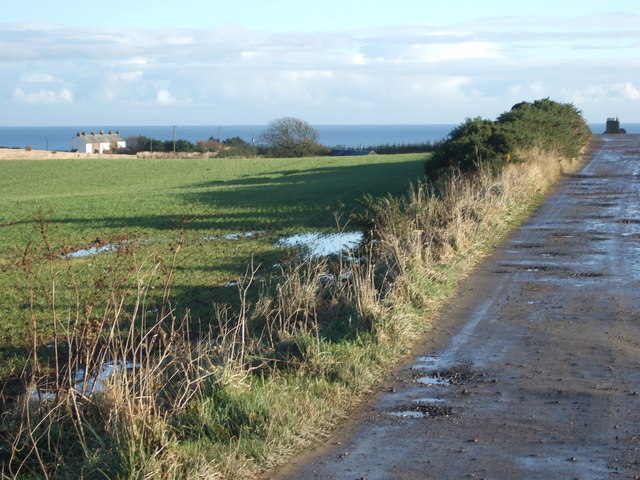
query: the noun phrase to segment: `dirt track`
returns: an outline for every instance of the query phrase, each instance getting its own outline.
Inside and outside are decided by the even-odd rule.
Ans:
[[[296,479],[579,479],[640,478],[640,135],[600,136],[591,160],[578,174],[568,176],[538,212],[462,285],[456,301],[446,309],[429,340],[421,347],[422,354],[395,374],[368,407],[323,446],[269,478]]]
[[[92,154],[63,151],[39,150],[28,150],[18,149],[0,148],[0,160],[36,160],[59,159],[74,159],[78,158],[85,159],[89,158],[93,159],[131,158],[135,156],[130,155],[118,154]]]

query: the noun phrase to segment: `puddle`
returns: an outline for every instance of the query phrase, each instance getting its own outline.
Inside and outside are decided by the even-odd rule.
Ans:
[[[109,244],[101,247],[92,247],[84,249],[80,249],[60,256],[62,258],[82,258],[92,256],[117,250],[118,245],[114,244]]]
[[[122,370],[123,366],[127,370],[134,368],[137,365],[128,361],[126,363],[109,361],[103,364],[102,369],[95,374],[91,374],[87,376],[84,369],[79,369],[74,378],[75,383],[74,388],[76,391],[88,396],[104,389],[105,382],[114,374]],[[32,400],[39,401],[56,399],[55,393],[48,391],[36,388],[31,395]]]
[[[317,232],[298,234],[283,238],[276,242],[276,246],[294,248],[298,248],[304,251],[306,257],[323,257],[345,253],[356,248],[362,243],[363,237],[362,232],[344,232],[329,234],[325,234]]]
[[[476,378],[478,374],[472,370],[470,364],[463,364],[440,370],[434,370],[428,373],[429,375],[417,377],[416,382],[429,386],[458,385],[467,382]]]
[[[531,243],[520,243],[520,241],[516,240],[517,241],[513,241],[513,248],[518,249],[535,249],[542,248],[545,246],[541,244]]]
[[[416,382],[424,385],[431,386],[448,386],[453,384],[450,380],[440,378],[433,376],[426,376],[422,377],[416,378]]]
[[[434,397],[427,397],[425,398],[416,399],[415,398],[414,403],[419,404],[430,404],[439,403],[443,403],[447,400],[443,399]]]
[[[426,415],[422,412],[418,411],[400,411],[396,412],[389,412],[389,415],[396,417],[403,418],[424,418],[425,416]]]
[[[567,253],[559,252],[545,252],[540,255],[543,257],[552,258],[561,257],[565,257],[569,255]]]
[[[603,273],[599,272],[575,272],[577,273],[572,273],[570,276],[574,278],[598,278],[607,276]]]
[[[238,240],[242,238],[251,238],[259,234],[261,232],[253,232],[249,231],[251,232],[239,233],[233,233],[225,235],[223,238],[227,240]]]
[[[132,362],[127,361],[123,366],[123,362],[116,362],[110,361],[103,364],[101,371],[94,375],[86,375],[84,370],[80,369],[76,375],[76,389],[80,391],[84,388],[84,393],[88,392],[89,394],[100,391],[104,388],[106,381],[114,374],[120,371],[123,367],[127,370],[134,368],[136,365]]]
[[[401,418],[431,418],[449,416],[453,414],[453,408],[449,406],[437,404],[438,405],[420,405],[408,407],[405,409],[397,411],[389,412],[389,415]]]
[[[417,358],[417,363],[411,369],[418,369],[435,370],[443,367],[443,360],[436,356],[422,356]]]
[[[259,235],[264,232],[250,231],[249,232],[239,233],[232,233],[224,235],[220,237],[213,235],[202,237],[201,240],[203,242],[208,242],[213,241],[218,239],[231,240],[239,240],[243,238],[252,238]]]

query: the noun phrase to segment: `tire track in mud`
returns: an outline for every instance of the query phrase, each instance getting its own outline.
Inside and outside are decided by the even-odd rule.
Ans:
[[[403,369],[374,401],[323,447],[291,464],[270,478],[315,479],[451,479],[474,478],[581,479],[640,478],[640,135],[600,136],[591,159],[579,173],[568,176],[525,225],[461,285],[459,297],[448,306],[417,358]]]

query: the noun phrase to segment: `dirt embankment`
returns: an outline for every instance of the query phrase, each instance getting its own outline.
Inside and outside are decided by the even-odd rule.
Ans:
[[[205,152],[207,153],[191,152],[187,153],[181,152],[174,153],[172,152],[140,152],[136,154],[110,154],[106,153],[100,154],[93,154],[64,151],[35,150],[0,148],[0,160],[35,160],[58,159],[72,159],[76,158],[85,159],[114,159],[118,158],[122,159],[143,158],[213,158],[217,156],[217,152]]]
[[[577,174],[569,175],[537,213],[461,286],[458,297],[447,307],[430,338],[422,345],[420,355],[382,386],[378,395],[326,444],[267,478],[282,479],[453,479],[476,478],[505,479],[597,479],[640,478],[640,204],[640,135],[602,136],[588,164]]]
[[[5,160],[35,160],[58,159],[83,158],[99,159],[120,158],[136,158],[136,155],[114,154],[92,154],[64,151],[34,150],[0,148],[0,159]]]

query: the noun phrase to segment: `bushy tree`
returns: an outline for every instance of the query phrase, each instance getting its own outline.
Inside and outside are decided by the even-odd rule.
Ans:
[[[531,102],[522,102],[513,106],[511,110],[500,115],[497,120],[513,137],[520,148],[538,148],[549,151],[553,150],[568,158],[573,158],[578,156],[589,141],[592,134],[580,111],[572,104],[556,102],[546,98]]]
[[[263,134],[261,138],[266,145],[268,153],[272,156],[277,157],[300,157],[317,155],[322,153],[327,149],[318,143],[318,132],[308,123],[295,117],[286,117],[271,121],[269,126]]]
[[[197,151],[197,146],[191,142],[183,139],[179,139],[174,142],[173,140],[168,140],[164,141],[164,152],[173,152],[175,147],[175,152],[192,152]],[[154,144],[154,152],[155,150],[155,142]]]
[[[472,119],[468,119],[462,124],[451,131],[446,141],[439,145],[431,158],[425,165],[426,174],[433,178],[454,170],[463,172],[474,171],[482,167],[489,167],[494,174],[499,172],[509,160],[515,159],[515,143],[510,135],[498,123],[477,117]]]
[[[255,157],[259,151],[256,146],[246,141],[240,137],[236,136],[231,138],[225,139],[222,143],[223,147],[219,153],[219,157],[223,158],[226,157]]]
[[[126,152],[133,154],[144,151],[163,152],[165,151],[165,142],[140,135],[131,135],[126,138]]]
[[[502,114],[494,121],[479,118],[469,119],[451,131],[447,139],[437,148],[432,157],[425,164],[425,173],[433,179],[453,170],[463,171],[474,171],[481,167],[488,168],[495,174],[499,173],[508,161],[520,161],[518,153],[533,148],[557,153],[566,158],[574,158],[581,154],[590,141],[591,132],[580,112],[571,104],[565,104],[553,101],[548,98],[531,102],[522,102],[515,105],[509,111]]]

